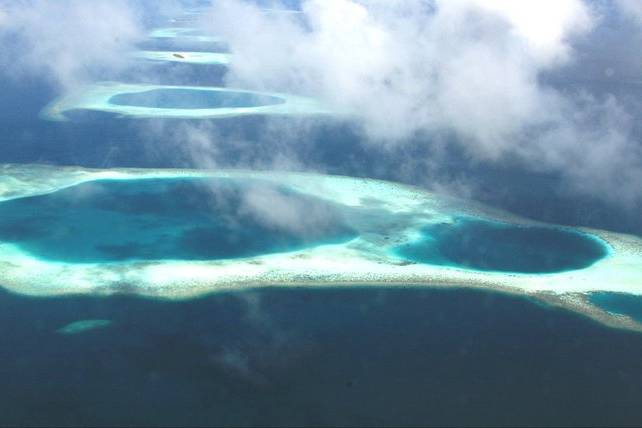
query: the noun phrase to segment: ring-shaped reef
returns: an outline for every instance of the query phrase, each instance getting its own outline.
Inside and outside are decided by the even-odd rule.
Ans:
[[[217,52],[180,51],[158,51],[145,50],[141,51],[133,52],[134,57],[150,61],[161,62],[171,62],[191,64],[214,65],[229,65],[231,56],[229,53]]]
[[[0,285],[16,292],[43,296],[73,293],[110,294],[124,292],[166,298],[188,298],[222,290],[269,286],[380,286],[475,287],[522,294],[581,312],[609,325],[642,330],[642,324],[630,317],[615,315],[593,304],[588,297],[595,292],[642,294],[642,238],[593,229],[564,227],[530,221],[501,211],[400,184],[376,180],[315,174],[232,170],[92,169],[30,165],[0,165]],[[432,238],[440,254],[415,260],[399,250],[420,243]],[[548,250],[549,261],[540,258]],[[485,259],[492,265],[479,265]]]
[[[313,99],[286,94],[263,92],[217,87],[181,86],[130,84],[107,82],[83,88],[79,91],[62,96],[44,109],[42,115],[46,120],[67,121],[77,111],[94,111],[114,114],[118,117],[149,118],[167,118],[206,119],[232,117],[248,115],[310,115],[335,113],[320,103]]]

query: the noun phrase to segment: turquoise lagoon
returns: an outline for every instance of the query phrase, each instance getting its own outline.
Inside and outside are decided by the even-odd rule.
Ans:
[[[344,242],[354,237],[356,233],[343,224],[339,210],[330,203],[257,181],[238,181],[227,179],[179,179],[111,180],[93,181],[47,194],[15,199],[0,204],[0,241],[12,243],[29,253],[41,259],[71,263],[95,263],[134,260],[213,260],[255,256],[263,254],[296,250],[319,244]],[[294,228],[289,224],[277,223],[265,212],[252,206],[248,199],[255,195],[266,195],[272,204],[279,203],[291,210],[290,219],[300,225],[306,224],[306,219],[300,218],[311,213],[323,213],[323,223],[313,224],[304,229]]]

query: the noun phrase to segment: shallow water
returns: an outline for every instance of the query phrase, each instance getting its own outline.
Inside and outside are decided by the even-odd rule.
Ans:
[[[225,108],[254,107],[282,104],[286,101],[282,98],[246,92],[228,91],[216,91],[192,89],[154,89],[149,91],[119,94],[110,98],[109,102],[116,105],[173,109],[202,109]]]
[[[423,239],[395,248],[395,254],[414,262],[442,265],[489,271],[500,271],[526,273],[546,273],[585,268],[607,255],[608,251],[604,244],[589,236],[574,231],[549,227],[519,226],[476,219],[458,218],[454,224],[438,224],[423,228]]]
[[[589,295],[589,301],[599,307],[606,311],[631,317],[633,319],[642,323],[642,296],[620,293],[597,292]]]
[[[283,189],[257,180],[203,179],[146,179],[142,180],[114,181],[106,180],[85,183],[49,194],[12,200],[0,203],[0,240],[18,244],[23,250],[45,259],[69,262],[98,262],[165,259],[198,260],[227,259],[300,249],[321,244],[344,242],[357,234],[343,224],[340,210],[331,203]],[[270,216],[266,208],[260,209],[251,202],[255,197],[268,198],[271,202],[270,210],[285,210],[290,222],[281,222]],[[323,216],[323,221],[315,224],[312,212]]]
[[[524,299],[493,293],[459,290],[402,289],[287,290],[283,289],[217,295],[192,301],[171,303],[130,297],[31,299],[0,292],[0,333],[4,340],[0,352],[0,424],[93,425],[367,425],[592,425],[637,425],[642,417],[642,335],[607,328],[567,311],[547,308]],[[55,331],[72,322],[87,319],[111,320],[108,326],[71,335],[62,335]]]

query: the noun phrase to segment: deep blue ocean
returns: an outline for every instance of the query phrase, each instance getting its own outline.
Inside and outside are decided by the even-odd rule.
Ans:
[[[642,335],[609,329],[567,311],[543,307],[527,300],[493,293],[458,290],[379,289],[289,290],[277,289],[227,294],[178,303],[128,297],[35,299],[0,293],[1,381],[0,417],[2,425],[156,425],[160,426],[247,425],[297,426],[302,425],[505,425],[592,425],[638,425],[642,412],[640,404],[642,385]],[[59,335],[55,330],[78,319],[111,319],[112,325],[74,335]]]
[[[352,289],[281,289],[277,283],[274,288],[216,295],[177,303],[126,296],[105,297],[29,298],[0,291],[0,425],[155,425],[159,426],[246,425],[505,425],[642,425],[642,334],[608,328],[575,313],[498,293],[465,290],[421,290],[404,286]],[[433,137],[443,142],[449,136],[417,136],[416,142],[393,151],[365,143],[359,129],[339,119],[246,117],[213,121],[124,119],[101,113],[74,112],[70,122],[50,122],[38,118],[40,111],[60,93],[49,81],[35,79],[0,82],[2,112],[0,119],[0,163],[37,163],[91,167],[203,167],[202,158],[178,137],[183,129],[197,128],[217,137],[216,167],[287,168],[394,180],[427,187],[426,172],[411,163],[439,151],[441,160],[429,174],[434,180],[447,183],[475,179],[474,199],[539,221],[594,227],[642,235],[641,207],[621,207],[567,191],[555,174],[529,172],[520,165],[475,163],[453,145],[433,147]],[[121,74],[98,76],[103,80],[145,83],[217,85],[222,82],[224,67],[142,63]],[[156,257],[126,246],[111,247],[98,254],[71,248],[65,259],[88,257],[92,260]],[[641,314],[642,308],[627,296],[600,297],[595,302],[616,312]],[[73,335],[56,332],[69,323],[89,319],[109,320],[112,324]],[[227,250],[242,252],[253,245],[266,252],[271,244],[257,238],[262,232],[245,236],[247,245]],[[314,239],[344,239],[351,231],[339,228]],[[0,220],[0,235],[11,240],[10,221],[6,212]],[[641,89],[622,84],[613,88],[596,87],[596,91],[619,90],[637,94]],[[56,242],[39,242],[42,257],[54,257],[49,250]],[[57,228],[50,209],[43,228]],[[20,206],[25,217],[35,216],[27,201]],[[281,245],[301,245],[298,236]],[[196,246],[196,260],[204,248]]]

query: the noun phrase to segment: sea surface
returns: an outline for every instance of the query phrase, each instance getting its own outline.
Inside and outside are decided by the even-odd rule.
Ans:
[[[34,298],[0,292],[0,425],[156,425],[160,426],[245,425],[639,425],[642,420],[642,334],[608,328],[578,314],[495,292],[417,289],[404,284],[383,288],[285,289],[274,283],[274,288],[222,294],[178,302],[137,298],[133,296]],[[61,92],[50,80],[32,78],[18,81],[0,80],[0,163],[38,163],[92,167],[235,167],[269,169],[315,170],[330,173],[395,180],[428,188],[435,183],[475,183],[461,194],[538,221],[603,228],[642,236],[641,207],[623,207],[567,191],[556,174],[529,171],[519,164],[477,163],[448,142],[449,136],[418,136],[416,142],[396,151],[363,142],[362,132],[342,119],[248,117],[213,121],[126,119],[103,113],[75,112],[68,123],[41,120],[38,113]],[[83,249],[96,235],[62,255],[54,253],[56,233],[64,233],[65,217],[41,205],[65,194],[0,204],[0,233],[7,241],[26,237],[8,223],[33,219],[32,228],[45,228],[53,235],[36,234],[31,248],[45,258],[80,261],[153,257],[124,242],[96,254]],[[100,79],[136,83],[219,85],[223,81],[224,67],[140,62],[125,72],[101,74]],[[113,199],[112,215],[94,220],[122,222],[128,228],[126,209],[144,208],[147,202],[127,200],[128,190],[101,183]],[[611,311],[642,318],[642,309],[633,296],[593,296]],[[241,252],[254,245],[267,252],[273,243],[260,227],[245,235],[247,245],[227,249]],[[440,154],[428,178],[420,159]],[[202,245],[185,256],[185,246],[177,245],[174,256],[198,258]],[[90,191],[89,203],[67,209],[91,209],[98,200]],[[618,90],[639,93],[639,87],[622,82]],[[340,227],[329,234],[332,240],[349,232]],[[296,235],[282,245],[301,245]],[[202,222],[197,215],[185,221]]]
[[[165,425],[170,426],[237,425],[506,425],[636,425],[642,417],[642,335],[610,329],[568,311],[541,306],[524,299],[494,293],[463,290],[428,290],[394,287],[387,289],[270,289],[218,295],[184,302],[155,301],[131,297],[33,299],[0,292],[1,378],[0,422],[4,425]],[[57,331],[70,323],[88,319],[108,320],[112,323],[70,335]]]

